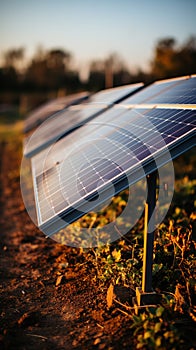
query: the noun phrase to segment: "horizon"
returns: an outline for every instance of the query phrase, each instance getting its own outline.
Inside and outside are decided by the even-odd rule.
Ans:
[[[26,60],[30,60],[40,45],[45,50],[49,50],[53,48],[60,48],[71,53],[72,57],[73,67],[79,70],[81,76],[85,77],[88,72],[90,61],[106,59],[111,53],[117,53],[129,71],[134,72],[139,69],[148,70],[155,46],[158,40],[164,38],[171,37],[176,40],[178,45],[182,45],[190,36],[194,36],[196,32],[195,16],[196,10],[196,1],[192,0],[184,1],[173,0],[172,2],[167,0],[163,3],[158,3],[154,0],[146,2],[141,0],[136,3],[131,0],[125,0],[120,3],[114,2],[110,0],[106,3],[102,0],[98,3],[93,0],[84,0],[81,7],[79,0],[67,1],[58,0],[54,3],[52,0],[48,0],[47,4],[36,0],[21,0],[17,1],[11,0],[0,0],[0,29],[2,34],[0,40],[0,44],[1,56],[7,49],[14,48],[24,47]]]

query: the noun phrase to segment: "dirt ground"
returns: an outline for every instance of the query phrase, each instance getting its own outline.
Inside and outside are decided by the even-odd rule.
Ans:
[[[86,262],[85,255],[77,249],[60,245],[45,237],[33,224],[26,211],[21,197],[19,172],[20,160],[15,150],[16,144],[12,143],[1,143],[1,203],[0,207],[2,212],[0,217],[1,227],[0,254],[0,296],[1,300],[0,313],[1,318],[0,325],[0,335],[1,349],[41,349],[126,349],[134,348],[131,339],[130,329],[131,321],[130,317],[115,307],[108,310],[106,300],[107,288],[100,286],[95,278],[96,270]]]

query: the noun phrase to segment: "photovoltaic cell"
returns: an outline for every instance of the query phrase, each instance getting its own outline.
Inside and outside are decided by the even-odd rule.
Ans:
[[[150,85],[148,89],[148,96],[143,105],[128,107],[117,105],[106,111],[36,155],[31,159],[37,213],[39,226],[47,235],[51,235],[76,220],[87,212],[93,210],[99,204],[111,197],[111,187],[116,194],[128,186],[138,181],[147,174],[155,170],[195,145],[196,113],[195,94],[196,82],[195,77],[168,81],[160,84],[166,84],[163,90],[159,89],[159,83],[152,85],[157,85],[159,92],[151,95],[151,101],[157,99],[157,103],[145,102],[150,100]],[[135,95],[143,94],[145,89]],[[170,153],[168,158],[168,149]]]
[[[140,92],[137,93],[124,101],[123,100],[123,104],[127,105],[136,104],[166,104],[164,103],[171,104],[196,104],[196,76],[191,77],[193,78],[187,77],[183,77],[178,79],[174,79],[157,82],[145,88]]]
[[[140,83],[141,84],[133,84],[106,90],[101,91],[95,94],[90,98],[89,98],[88,102],[81,105],[73,106],[66,109],[57,113],[43,123],[41,125],[36,131],[36,132],[25,140],[24,155],[27,157],[31,157],[38,152],[57,140],[71,132],[77,127],[81,126],[83,123],[88,121],[103,112],[114,104],[118,102],[140,88],[144,84]]]
[[[60,112],[51,118],[47,119],[46,122],[42,123],[40,127],[31,135],[25,139],[24,146],[24,155],[27,157],[31,157],[54,142],[56,142],[63,136],[73,131],[76,126],[80,123],[83,123],[87,118],[87,120],[91,117],[95,116],[102,112],[108,108],[108,105],[86,105],[85,106],[79,105],[75,108],[71,107]]]
[[[163,103],[176,104],[196,104],[196,76],[191,79],[179,81],[179,83],[175,86],[163,92],[162,93],[161,95],[152,97],[153,98],[149,98],[148,103],[160,103],[165,104]]]
[[[154,157],[158,160],[160,166],[164,160],[164,153],[168,147],[171,152],[174,148],[176,157],[181,151],[180,145],[183,144],[183,151],[191,147],[193,140],[195,129],[195,123],[196,111],[194,110],[156,108],[147,110],[137,109],[127,110],[122,113],[119,119],[117,115],[110,124],[95,126],[95,130],[88,135],[88,129],[94,121],[92,121],[87,125],[82,127],[83,130],[81,135],[82,141],[75,145],[75,149],[67,143],[66,138],[59,141],[49,152],[43,164],[43,168],[38,171],[37,164],[40,159],[40,155],[36,156],[32,158],[32,166],[34,170],[35,180],[35,191],[39,208],[38,214],[40,227],[50,235],[61,228],[60,226],[64,220],[64,226],[83,215],[83,206],[87,201],[90,208],[93,209],[95,200],[100,192],[106,193],[106,197],[102,196],[103,201],[107,199],[107,187],[114,186],[117,192],[123,189],[125,184],[124,177],[127,177],[129,184],[138,181],[138,173],[137,175],[138,164],[142,165],[143,169],[154,170]],[[60,216],[63,220],[57,221]],[[54,162],[52,167],[51,159]],[[79,129],[75,132],[79,133]]]

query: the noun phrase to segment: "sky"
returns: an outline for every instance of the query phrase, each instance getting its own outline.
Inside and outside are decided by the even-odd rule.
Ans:
[[[61,48],[70,52],[73,56],[75,64],[85,75],[90,60],[103,59],[112,53],[118,53],[129,69],[134,72],[137,68],[147,69],[152,58],[154,48],[159,38],[174,37],[179,44],[183,43],[186,39],[192,35],[196,35],[196,0],[120,0],[0,0],[0,53],[12,48],[25,47],[26,56],[29,57],[34,54],[40,44],[44,49],[57,48]]]

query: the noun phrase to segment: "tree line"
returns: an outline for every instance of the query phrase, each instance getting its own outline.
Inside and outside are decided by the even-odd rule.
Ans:
[[[46,50],[39,48],[33,56],[28,64],[26,65],[25,48],[12,48],[1,54],[2,60],[2,64],[0,68],[0,91],[8,91],[21,93],[46,92],[63,90],[66,94],[82,90],[95,91],[109,87],[116,86],[143,81],[143,82],[148,83],[158,79],[169,78],[196,73],[196,37],[193,36],[187,39],[183,44],[179,45],[175,39],[171,37],[160,39],[155,45],[148,71],[140,69],[134,73],[130,71],[122,60],[118,54],[112,54],[104,60],[95,60],[91,62],[87,81],[81,81],[79,71],[72,68],[73,56],[69,51],[63,49],[57,48]]]

